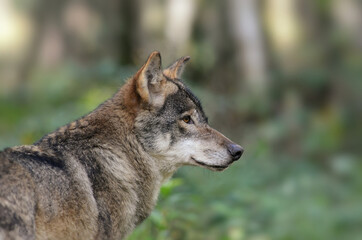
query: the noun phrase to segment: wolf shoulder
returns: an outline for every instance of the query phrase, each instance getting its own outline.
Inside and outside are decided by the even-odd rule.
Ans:
[[[11,229],[15,228],[14,236],[22,236],[22,239],[31,239],[36,235],[38,239],[54,238],[67,239],[67,235],[77,236],[77,239],[88,239],[83,237],[86,235],[89,239],[97,233],[97,217],[98,215],[97,204],[92,193],[90,182],[87,179],[84,169],[80,166],[79,162],[65,156],[57,155],[49,149],[43,150],[34,145],[8,148],[0,153],[0,207],[9,214],[0,214],[0,240],[1,238],[1,230],[5,231],[11,240]],[[88,223],[82,227],[74,228],[79,221]]]
[[[68,174],[67,173],[65,160],[47,151],[41,150],[37,147],[32,145],[30,146],[25,145],[6,149],[0,153],[0,186],[8,187],[17,183],[22,186],[24,182],[29,182],[33,185],[34,191],[41,196],[54,196],[53,194],[67,191],[69,184]],[[21,192],[17,192],[17,195],[21,195]]]

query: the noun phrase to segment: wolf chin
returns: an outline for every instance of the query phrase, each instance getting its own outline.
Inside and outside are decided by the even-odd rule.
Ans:
[[[242,148],[209,126],[200,102],[179,78],[190,57],[182,57],[165,70],[161,70],[161,58],[159,52],[153,52],[141,68],[113,97],[106,101],[89,114],[45,136],[35,144],[8,148],[0,152],[0,239],[123,239],[150,214],[156,203],[160,187],[180,166],[187,165],[199,166],[216,171],[222,171],[243,154]]]

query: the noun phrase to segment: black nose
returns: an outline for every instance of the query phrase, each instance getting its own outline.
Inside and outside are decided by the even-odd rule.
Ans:
[[[239,159],[243,153],[244,151],[244,149],[240,146],[236,144],[232,144],[228,145],[228,151],[232,157],[232,160],[235,161]]]

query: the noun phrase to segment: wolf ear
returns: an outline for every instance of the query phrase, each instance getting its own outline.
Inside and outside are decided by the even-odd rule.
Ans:
[[[190,56],[186,56],[182,57],[177,60],[171,65],[166,69],[165,69],[163,73],[167,76],[173,79],[177,78],[181,78],[181,76],[185,67],[187,62],[190,60]]]
[[[151,53],[143,67],[141,68],[136,80],[136,88],[139,95],[143,101],[151,105],[155,106],[163,104],[164,97],[162,92],[162,88],[164,81],[162,72],[161,67],[161,57],[159,52],[156,51]]]

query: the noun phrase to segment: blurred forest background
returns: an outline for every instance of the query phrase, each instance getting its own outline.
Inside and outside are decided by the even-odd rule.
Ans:
[[[329,239],[361,239],[362,232],[362,3],[358,0],[108,0],[0,0],[0,148],[23,144],[31,144],[45,134],[87,113],[113,94],[143,63],[153,50],[160,50],[165,67],[180,56],[191,55],[191,60],[184,74],[185,80],[201,100],[212,125],[246,149],[243,157],[224,173],[214,173],[200,168],[184,167],[162,189],[158,206],[149,217],[127,240],[200,239],[214,240]]]

